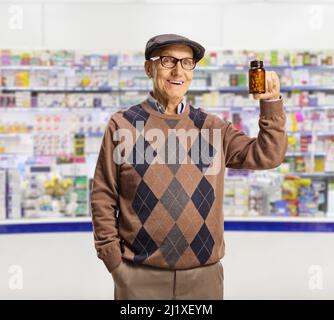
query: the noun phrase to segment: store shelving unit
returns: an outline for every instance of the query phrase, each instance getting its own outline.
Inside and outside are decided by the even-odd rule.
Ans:
[[[152,88],[149,81],[144,79],[144,70],[142,65],[132,64],[123,65],[115,64],[111,67],[87,66],[80,65],[60,66],[19,65],[13,66],[0,66],[0,75],[4,75],[19,72],[31,73],[32,77],[41,72],[45,74],[58,72],[63,75],[63,85],[56,86],[26,85],[28,86],[2,85],[0,91],[3,94],[27,93],[35,97],[41,94],[49,95],[56,94],[70,95],[80,94],[85,95],[91,94],[116,96],[119,103],[104,105],[99,104],[95,106],[91,105],[54,106],[50,107],[42,104],[26,107],[8,106],[0,108],[0,113],[6,117],[10,114],[46,114],[55,115],[64,113],[78,116],[89,115],[93,110],[95,116],[104,113],[98,120],[98,124],[93,122],[92,126],[99,125],[98,132],[82,131],[87,138],[101,139],[104,125],[108,115],[120,109],[122,105],[130,106],[132,103],[123,104],[121,100],[124,95],[138,92],[141,97]],[[224,65],[198,66],[195,72],[194,83],[187,93],[194,98],[200,98],[205,94],[215,93],[247,97],[249,88],[245,85],[229,85],[225,80],[220,83],[218,78],[222,73],[227,75],[235,73],[247,75],[248,67],[244,65],[230,64]],[[261,230],[259,223],[317,223],[330,224],[334,223],[330,218],[313,217],[309,218],[301,217],[226,217],[226,229],[239,230],[237,225],[244,225],[243,229],[247,229],[244,223],[257,223]],[[8,220],[0,222],[0,230],[9,230],[9,226],[28,225],[62,224],[83,223],[87,229],[90,223],[90,218],[77,217],[72,220],[65,216],[62,221],[38,219],[38,221],[26,219],[22,221]],[[232,103],[231,105],[220,104],[202,106],[209,112],[215,113],[223,118],[246,112],[257,115],[260,107],[253,105],[240,105]],[[281,91],[288,96],[297,92],[322,92],[326,94],[334,94],[334,80],[333,83],[321,85],[292,83],[290,85],[282,84]],[[266,70],[273,70],[280,74],[304,71],[312,73],[330,72],[334,73],[334,66],[287,65],[267,66]],[[289,102],[285,107],[286,112],[290,114],[297,112],[301,113],[308,112],[331,112],[334,108],[334,103],[325,103],[303,106]],[[329,130],[314,130],[294,129],[288,131],[289,136],[300,135],[300,137],[309,136],[315,139],[334,136],[334,124],[332,124],[333,131]],[[99,73],[112,77],[111,83],[101,76],[102,85],[75,85],[87,72],[92,74]],[[323,178],[330,179],[334,177],[334,172],[288,172],[280,171],[281,176],[299,176],[305,178]],[[326,157],[326,151],[288,151],[287,157]],[[8,138],[30,136],[33,132],[5,133],[0,133],[0,141]],[[86,149],[86,157],[92,157],[92,164],[97,157],[98,147]],[[2,152],[0,144],[0,156],[18,156],[13,152]],[[199,82],[195,82],[197,73],[199,77]],[[94,140],[95,146],[99,145],[98,140]],[[136,78],[141,84],[136,83]],[[215,85],[219,81],[219,86]],[[76,133],[72,131],[72,136]],[[51,157],[53,155],[43,155]]]
[[[224,226],[225,231],[270,232],[319,232],[321,233],[334,232],[334,217],[330,218],[323,218],[319,217],[315,218],[305,217],[230,217],[226,216]],[[76,232],[90,232],[93,230],[91,217],[63,218],[47,218],[32,219],[10,220],[0,220],[0,234],[14,234],[37,233],[47,233]]]

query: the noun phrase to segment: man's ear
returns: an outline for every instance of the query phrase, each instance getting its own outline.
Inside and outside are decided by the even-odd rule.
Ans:
[[[146,60],[144,66],[146,75],[150,78],[152,77],[152,73],[151,69],[152,69],[150,62]]]

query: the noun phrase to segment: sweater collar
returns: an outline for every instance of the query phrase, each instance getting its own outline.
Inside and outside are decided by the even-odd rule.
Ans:
[[[153,96],[153,92],[151,90],[148,94],[147,99],[148,104],[155,110],[163,114],[165,114],[165,107],[158,102]],[[185,109],[186,102],[186,98],[184,97],[177,107],[177,114],[178,114],[182,113]]]

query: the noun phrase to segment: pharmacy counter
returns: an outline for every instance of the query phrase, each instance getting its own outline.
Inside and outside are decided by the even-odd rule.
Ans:
[[[334,232],[334,218],[289,217],[225,217],[225,231],[247,231],[270,232]],[[83,217],[81,218],[70,218],[36,219],[6,220],[0,221],[0,234],[31,233],[68,232],[91,232],[92,228],[91,217]]]
[[[225,282],[225,299],[326,299],[334,297],[334,218],[294,218],[254,217],[250,218],[240,217],[226,217],[224,238],[226,246],[225,255],[223,259]],[[0,250],[1,254],[0,273],[0,299],[113,299],[113,280],[101,260],[97,258],[92,230],[91,217],[83,218],[42,219],[0,222]]]

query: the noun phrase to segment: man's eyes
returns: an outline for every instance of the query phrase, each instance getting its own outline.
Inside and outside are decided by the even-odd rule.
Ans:
[[[169,62],[174,62],[176,59],[172,57],[166,57],[165,56],[164,61]]]
[[[183,63],[187,65],[192,65],[193,63],[192,59],[185,59],[184,58]]]

